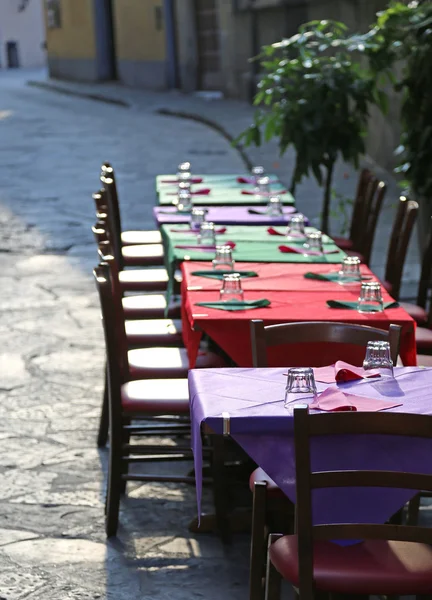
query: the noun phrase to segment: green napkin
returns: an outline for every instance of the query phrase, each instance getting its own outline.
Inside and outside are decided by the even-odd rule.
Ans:
[[[260,299],[256,300],[244,301],[235,300],[225,301],[205,302],[197,303],[194,305],[204,307],[218,309],[230,311],[236,311],[252,309],[267,307],[271,304],[269,300],[265,299]]]
[[[331,308],[346,309],[357,310],[358,303],[350,301],[328,300],[327,305]],[[385,310],[399,307],[399,303],[394,301],[385,303],[384,304],[384,308]],[[368,305],[364,305],[362,308],[362,311],[367,312],[377,312],[372,305],[369,310],[367,309]]]
[[[322,274],[309,272],[304,274],[304,278],[323,281],[339,282],[339,273],[332,273]],[[362,276],[361,279],[363,281],[369,280],[373,277],[369,276]],[[348,280],[348,278],[344,281],[348,283],[352,282],[356,282],[357,280],[353,278]]]
[[[224,275],[233,274],[231,273],[236,273],[240,274],[241,278],[258,277],[257,273],[252,271],[224,270],[199,270],[191,273],[193,276],[197,276],[210,278],[222,280]]]

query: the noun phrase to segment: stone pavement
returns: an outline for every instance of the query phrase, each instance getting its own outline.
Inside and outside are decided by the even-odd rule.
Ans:
[[[100,163],[109,159],[118,174],[125,228],[152,226],[150,208],[154,201],[154,178],[157,173],[172,171],[182,157],[191,157],[195,171],[212,172],[242,171],[244,167],[240,157],[218,133],[199,123],[155,114],[155,109],[175,104],[175,97],[139,93],[145,105],[128,109],[120,105],[102,103],[26,86],[26,81],[35,75],[21,72],[0,72],[0,573],[0,600],[85,600],[89,599],[144,600],[184,600],[194,598],[241,600],[247,596],[248,536],[236,536],[232,548],[224,548],[216,537],[188,535],[187,524],[196,511],[193,488],[171,484],[130,484],[117,541],[106,542],[103,525],[103,503],[107,453],[96,450],[95,439],[102,389],[104,351],[97,298],[91,274],[97,257],[90,229],[95,216],[90,194],[97,189]],[[253,154],[253,162],[262,162],[270,156]],[[205,508],[211,508],[209,495],[205,496]],[[221,107],[204,104],[211,111]],[[234,105],[227,104],[227,116]]]

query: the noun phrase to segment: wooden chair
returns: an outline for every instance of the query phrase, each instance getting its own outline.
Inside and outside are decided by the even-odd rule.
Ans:
[[[396,301],[398,300],[400,291],[404,266],[410,240],[417,217],[419,205],[415,201],[411,201],[402,196],[399,201],[395,219],[393,225],[390,241],[387,254],[387,260],[383,285]]]
[[[319,488],[368,487],[403,489],[424,489],[432,491],[432,475],[382,470],[349,471],[345,470],[314,472],[311,467],[310,442],[312,438],[325,435],[392,435],[432,439],[432,416],[395,413],[346,413],[308,414],[308,408],[294,409],[294,426],[296,465],[296,535],[282,536],[271,534],[269,542],[266,588],[266,600],[278,600],[281,576],[291,583],[298,591],[301,600],[313,600],[319,594],[337,593],[349,597],[418,595],[425,599],[432,597],[432,528],[387,524],[326,524],[314,526],[312,520],[312,491]],[[365,541],[345,546],[336,545],[330,540],[360,540]]]
[[[272,346],[282,345],[293,345],[304,342],[309,343],[323,342],[366,347],[368,341],[389,341],[391,346],[391,354],[394,365],[396,365],[400,345],[401,327],[397,325],[390,325],[389,331],[382,330],[365,326],[326,322],[307,322],[265,326],[263,320],[251,320],[251,336],[253,367],[267,367],[267,349]],[[250,572],[250,600],[261,600],[263,595],[263,566],[265,562],[266,550],[264,542],[266,526],[270,514],[282,506],[288,516],[294,517],[294,506],[280,489],[262,469],[258,468],[250,476],[249,484],[253,497],[253,507],[251,541]],[[328,357],[323,354],[323,360],[321,366],[328,364]],[[287,519],[287,532],[289,531],[290,523]]]
[[[157,230],[144,230],[122,231],[121,219],[115,174],[113,169],[110,163],[104,163],[101,168],[101,177],[112,180],[111,192],[112,194],[112,207],[115,213],[115,218],[117,230],[121,233],[121,246],[143,244],[158,244],[162,243],[161,233]]]
[[[127,481],[194,482],[194,478],[175,475],[163,475],[128,473],[128,464],[133,463],[160,460],[184,460],[192,457],[189,447],[131,444],[129,436],[141,434],[147,430],[139,421],[162,417],[165,421],[167,414],[184,420],[189,414],[189,399],[187,378],[131,380],[128,353],[125,338],[124,326],[114,306],[110,273],[108,265],[101,264],[93,271],[100,297],[107,355],[109,390],[109,409],[110,451],[106,503],[106,532],[108,537],[115,535],[118,527],[120,499]]]
[[[368,265],[370,261],[376,228],[378,220],[385,196],[387,187],[383,181],[379,181],[369,169],[363,169],[360,174],[352,214],[350,230],[348,238],[342,238],[338,237],[334,238],[336,244],[343,249],[347,251],[353,251],[360,256],[363,262]]]
[[[164,251],[162,243],[154,244],[122,245],[121,230],[118,229],[117,216],[118,203],[112,199],[115,197],[113,180],[105,177],[100,177],[104,188],[93,198],[96,205],[96,212],[98,219],[105,220],[110,239],[114,246],[117,259],[122,269],[125,267],[138,266],[157,266],[163,264]],[[106,206],[106,213],[102,213],[99,207]]]
[[[128,380],[132,380],[148,378],[163,378],[167,379],[188,377],[189,363],[186,349],[181,345],[181,326],[168,319],[156,321],[152,320],[140,321],[137,329],[131,321],[125,321],[125,313],[122,303],[121,291],[118,282],[118,274],[115,261],[111,255],[105,255],[104,267],[108,272],[108,279],[111,286],[111,301],[116,315],[112,325],[118,328],[119,348],[127,358],[127,374]],[[98,447],[106,445],[108,432],[108,380],[106,377],[98,435]],[[198,356],[196,368],[226,367],[225,361],[215,353],[202,351]],[[127,335],[128,329],[132,334]],[[161,343],[157,346],[152,344]]]

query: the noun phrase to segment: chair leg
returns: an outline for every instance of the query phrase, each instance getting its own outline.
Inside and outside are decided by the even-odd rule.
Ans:
[[[100,448],[106,446],[108,438],[109,418],[108,390],[108,381],[107,366],[105,365],[105,379],[103,396],[101,412],[97,440],[97,446]]]
[[[418,524],[419,513],[420,507],[421,494],[420,493],[410,500],[408,504],[407,525],[412,525],[414,526]]]
[[[266,562],[265,558],[265,537],[266,515],[266,504],[267,484],[263,481],[255,482],[253,494],[252,528],[251,535],[250,568],[249,591],[249,600],[262,600],[263,596],[263,568]]]
[[[122,429],[122,444],[129,444],[131,435],[129,430],[124,427]],[[129,471],[129,464],[127,460],[123,460],[121,467],[122,475],[127,475]],[[126,479],[122,479],[120,483],[120,492],[123,496],[126,492],[127,483]],[[123,425],[127,426],[131,424],[131,419],[126,419]]]
[[[109,462],[107,482],[106,513],[105,511],[105,527],[107,537],[115,536],[117,532],[119,517],[120,501],[122,485],[122,430],[121,423],[115,424],[111,422],[110,429],[110,443]]]
[[[270,555],[268,551],[272,543],[273,543],[283,535],[281,534],[270,534],[268,539],[267,558],[266,578],[265,589],[265,600],[279,600],[281,591],[281,576],[275,568],[270,559]]]

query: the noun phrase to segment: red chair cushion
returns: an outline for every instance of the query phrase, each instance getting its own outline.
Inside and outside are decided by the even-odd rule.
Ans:
[[[158,318],[162,319],[165,317],[166,301],[165,295],[161,294],[148,294],[144,295],[139,295],[124,297],[122,301],[125,319],[143,319]],[[180,318],[181,314],[181,301],[171,301],[169,307],[167,316],[171,318]]]
[[[182,379],[158,380],[153,379],[149,380],[145,380],[131,381],[121,387],[121,396],[123,411],[131,413],[158,414],[190,414],[189,402],[188,379]]]
[[[432,367],[432,355],[424,355],[418,354],[417,357],[417,362],[419,366],[428,367]]]
[[[428,321],[428,314],[426,310],[420,306],[414,304],[402,302],[401,301],[400,306],[420,325],[426,325]]]
[[[363,255],[359,252],[351,250],[347,250],[346,252],[348,256],[355,256],[359,258],[361,262],[361,263],[365,263],[365,260]]]
[[[424,327],[417,327],[415,335],[416,341],[417,351],[420,353],[424,352],[428,353],[432,351],[432,330]]]
[[[282,491],[272,479],[267,475],[263,469],[259,467],[252,472],[249,479],[249,486],[252,494],[254,490],[254,486],[256,482],[265,482],[267,485],[267,494],[273,496],[277,496],[281,497],[285,496]]]
[[[186,348],[177,348],[151,347],[132,350],[128,351],[129,371],[131,379],[158,378],[178,378],[187,377],[189,368],[189,362]],[[217,355],[211,352],[200,352],[197,358],[195,368],[218,368],[227,366],[224,360]]]
[[[123,291],[166,291],[168,280],[168,274],[165,268],[155,268],[153,269],[135,269],[123,270],[119,272],[119,281]]]
[[[123,260],[126,266],[142,266],[163,265],[164,249],[162,244],[142,244],[138,245],[123,246],[122,253]]]
[[[182,325],[181,320],[163,319],[147,319],[143,320],[129,320],[125,322],[125,327],[128,343],[142,347],[149,346],[173,346],[182,345]]]
[[[162,243],[162,237],[160,231],[156,230],[150,230],[144,231],[137,230],[139,231],[126,231],[121,233],[121,239],[122,245],[128,245],[151,244],[158,244]]]
[[[329,542],[317,541],[314,546],[314,578],[317,590],[345,594],[392,595],[412,595],[432,592],[432,548],[424,544],[401,542],[368,540],[354,545],[342,546]],[[285,579],[298,587],[298,561],[297,536],[286,536],[273,543],[269,550],[272,563]]]
[[[334,237],[331,239],[333,239],[336,245],[340,248],[344,250],[352,250],[353,246],[353,244],[351,240],[346,238],[338,237]]]
[[[390,282],[386,280],[383,281],[383,286],[387,292],[388,292],[391,296],[393,288],[393,284]]]

